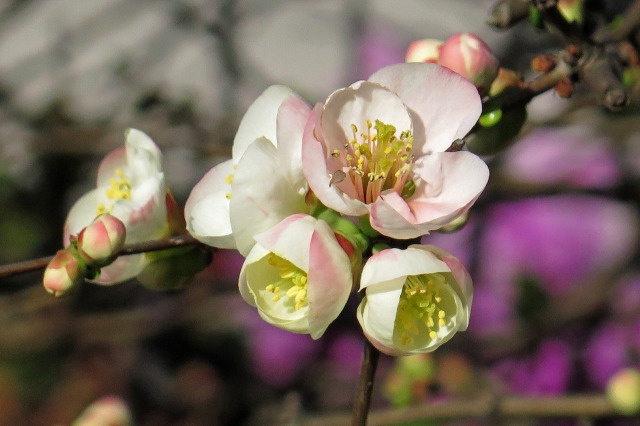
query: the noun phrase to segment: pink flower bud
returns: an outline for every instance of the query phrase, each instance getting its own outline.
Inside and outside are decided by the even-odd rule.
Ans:
[[[443,43],[442,41],[434,39],[423,39],[412,42],[407,50],[406,57],[406,62],[422,62],[437,63],[440,55],[440,48]]]
[[[625,415],[635,415],[640,413],[640,370],[633,368],[628,368],[618,372],[612,377],[607,385],[606,394],[608,399],[617,411]]]
[[[115,396],[105,396],[92,403],[73,423],[74,426],[97,426],[101,425],[120,426],[128,426],[133,425],[132,415],[128,406],[123,400]]]
[[[46,268],[43,277],[43,283],[45,290],[57,297],[62,296],[73,290],[84,281],[84,277],[85,267],[70,250],[66,249],[57,252]]]
[[[104,214],[99,216],[88,226],[82,230],[78,236],[78,247],[80,255],[86,260],[99,266],[107,265],[111,261],[124,245],[126,234],[126,229],[124,224],[117,218],[109,214]]]
[[[460,33],[453,36],[443,43],[440,50],[439,64],[444,66],[454,71],[473,83],[481,93],[485,93],[489,88],[498,73],[499,65],[498,61],[489,48],[481,39],[474,35],[469,33]]]

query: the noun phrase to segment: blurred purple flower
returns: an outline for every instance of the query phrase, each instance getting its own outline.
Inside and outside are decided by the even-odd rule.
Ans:
[[[511,178],[525,183],[546,185],[553,184],[562,184],[582,188],[607,188],[616,184],[620,179],[621,175],[615,152],[604,138],[594,137],[592,129],[582,126],[574,126],[560,129],[550,128],[537,130],[522,139],[505,153],[503,168],[505,175]]]
[[[610,298],[610,307],[615,314],[622,317],[635,317],[640,315],[640,273],[636,272],[625,277],[619,282]]]
[[[362,334],[350,333],[345,333],[334,338],[327,351],[327,355],[328,359],[338,375],[344,378],[351,378],[355,380],[359,375],[363,351],[363,344],[364,340]]]
[[[421,240],[421,244],[430,245],[434,245],[442,248],[448,251],[458,258],[468,270],[471,266],[472,241],[475,236],[476,224],[472,211],[467,225],[466,223],[460,230],[450,233],[431,232],[433,233],[424,236]]]
[[[405,58],[405,50],[406,46],[402,43],[396,31],[382,23],[383,22],[368,22],[359,43],[359,51],[357,66],[358,66],[356,79],[366,79],[376,71],[384,67],[397,63],[403,63]]]
[[[250,355],[255,373],[266,383],[275,387],[287,387],[295,380],[298,373],[306,366],[310,364],[321,347],[320,342],[312,340],[308,335],[289,332],[273,326],[256,316],[250,331]]]
[[[632,366],[630,354],[630,350],[635,344],[637,349],[637,339],[630,339],[630,333],[634,332],[618,323],[608,322],[595,331],[587,345],[584,354],[584,361],[590,382],[601,390],[605,389],[608,381],[619,370],[626,367]]]
[[[481,256],[476,283],[489,286],[499,295],[514,302],[517,295],[517,280],[532,276],[539,279],[541,287],[552,296],[562,293],[589,276],[611,269],[629,257],[637,245],[638,226],[636,213],[629,205],[601,198],[586,196],[554,196],[543,198],[535,198],[495,205],[488,214],[479,252]]]
[[[573,370],[573,362],[571,348],[564,342],[557,340],[549,340],[542,343],[535,354],[529,357],[516,359],[507,359],[500,362],[494,367],[494,374],[507,385],[510,391],[522,395],[559,395],[567,390]]]

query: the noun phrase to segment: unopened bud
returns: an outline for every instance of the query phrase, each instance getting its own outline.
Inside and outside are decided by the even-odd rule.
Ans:
[[[43,278],[43,284],[46,291],[54,296],[59,297],[69,293],[77,288],[84,280],[86,267],[74,254],[71,249],[64,249],[57,252],[53,259],[49,263],[45,270]]]
[[[556,84],[554,88],[556,92],[560,97],[565,98],[569,98],[573,94],[574,88],[574,84],[569,77],[565,76]]]
[[[583,4],[584,0],[558,0],[557,7],[559,11],[568,22],[575,22],[579,24],[583,23]]]
[[[640,413],[640,370],[633,368],[627,368],[616,373],[609,381],[607,385],[606,392],[607,398],[617,411],[626,415],[634,415]]]
[[[73,422],[72,426],[101,426],[105,425],[114,426],[129,426],[133,425],[133,420],[131,412],[126,403],[119,398],[114,396],[107,396],[101,398],[93,403]]]
[[[483,94],[487,92],[491,84],[498,74],[499,64],[497,59],[493,54],[487,44],[475,35],[468,33],[460,33],[453,36],[443,43],[440,49],[439,63],[463,76],[477,87],[480,93]]]
[[[504,92],[507,88],[514,87],[520,87],[524,84],[521,76],[518,72],[504,68],[500,68],[497,76],[491,84],[489,92],[489,96],[494,97]]]
[[[555,67],[558,61],[557,56],[550,54],[539,54],[532,59],[531,64],[532,69],[539,72],[545,72],[549,71]]]
[[[468,211],[465,212],[441,228],[436,231],[444,233],[450,233],[455,232],[463,228],[467,224],[469,217]]]
[[[442,41],[434,39],[424,39],[420,40],[417,40],[411,43],[406,53],[406,62],[420,62],[437,63],[440,55],[440,48],[443,43]]]
[[[85,260],[98,266],[103,266],[111,262],[124,245],[126,234],[126,230],[125,226],[120,220],[113,216],[108,214],[104,214],[99,216],[88,226],[81,231],[77,240],[79,253]]]

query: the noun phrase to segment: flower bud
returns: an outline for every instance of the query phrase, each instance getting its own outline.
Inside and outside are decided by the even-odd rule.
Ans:
[[[461,75],[474,84],[482,95],[489,89],[491,84],[498,74],[499,64],[497,59],[493,54],[488,46],[481,39],[474,35],[469,33],[460,33],[453,36],[443,43],[440,49],[439,63]]]
[[[420,40],[417,40],[411,43],[406,53],[406,62],[420,62],[437,63],[440,55],[440,47],[443,43],[442,41],[434,39],[424,39]]]
[[[117,218],[109,214],[104,214],[99,216],[88,226],[82,230],[78,236],[78,250],[83,259],[98,266],[108,265],[124,245],[126,234],[126,229],[124,224]]]
[[[607,397],[610,402],[615,408],[619,412],[626,415],[635,415],[640,413],[640,370],[633,368],[627,368],[616,373],[609,381],[607,385],[606,392]]]
[[[74,422],[72,426],[97,426],[101,425],[120,426],[128,426],[133,425],[132,415],[129,408],[125,402],[119,398],[114,396],[105,396],[92,403]]]
[[[62,296],[72,291],[84,281],[86,267],[68,248],[57,252],[46,268],[43,277],[43,284],[47,292],[57,297]]]
[[[583,4],[584,0],[558,0],[557,7],[559,11],[568,22],[576,22],[580,25],[583,21]]]
[[[520,87],[523,83],[521,75],[518,72],[504,68],[499,68],[497,76],[491,84],[489,91],[489,96],[494,97],[504,92],[507,88],[514,87]]]

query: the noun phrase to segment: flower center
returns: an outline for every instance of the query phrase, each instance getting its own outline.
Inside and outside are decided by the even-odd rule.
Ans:
[[[444,276],[436,273],[413,276],[408,276],[403,287],[395,320],[393,337],[394,343],[403,348],[423,347],[430,341],[435,339],[440,335],[446,333],[454,315],[456,305]]]
[[[307,274],[288,261],[270,252],[267,259],[268,263],[279,270],[279,277],[281,278],[274,283],[269,284],[264,288],[268,292],[273,293],[272,300],[275,302],[282,300],[285,304],[292,303],[296,311],[308,305],[307,292]]]
[[[110,187],[105,191],[108,199],[113,201],[109,207],[107,207],[102,203],[97,204],[96,209],[96,216],[111,212],[113,208],[113,204],[118,200],[124,199],[128,200],[131,199],[131,185],[127,177],[126,177],[121,169],[116,169],[115,172],[117,178],[110,179]]]
[[[392,189],[406,198],[412,195],[415,185],[408,178],[414,158],[411,153],[412,149],[413,137],[411,130],[404,131],[397,138],[395,126],[376,120],[374,125],[369,119],[366,123],[366,132],[359,132],[355,124],[351,125],[353,137],[345,146],[343,151],[334,150],[331,155],[335,158],[341,158],[346,167],[342,170],[336,171],[332,176],[331,183],[338,183],[347,178],[352,182],[359,199],[367,204],[375,201],[382,191]]]

